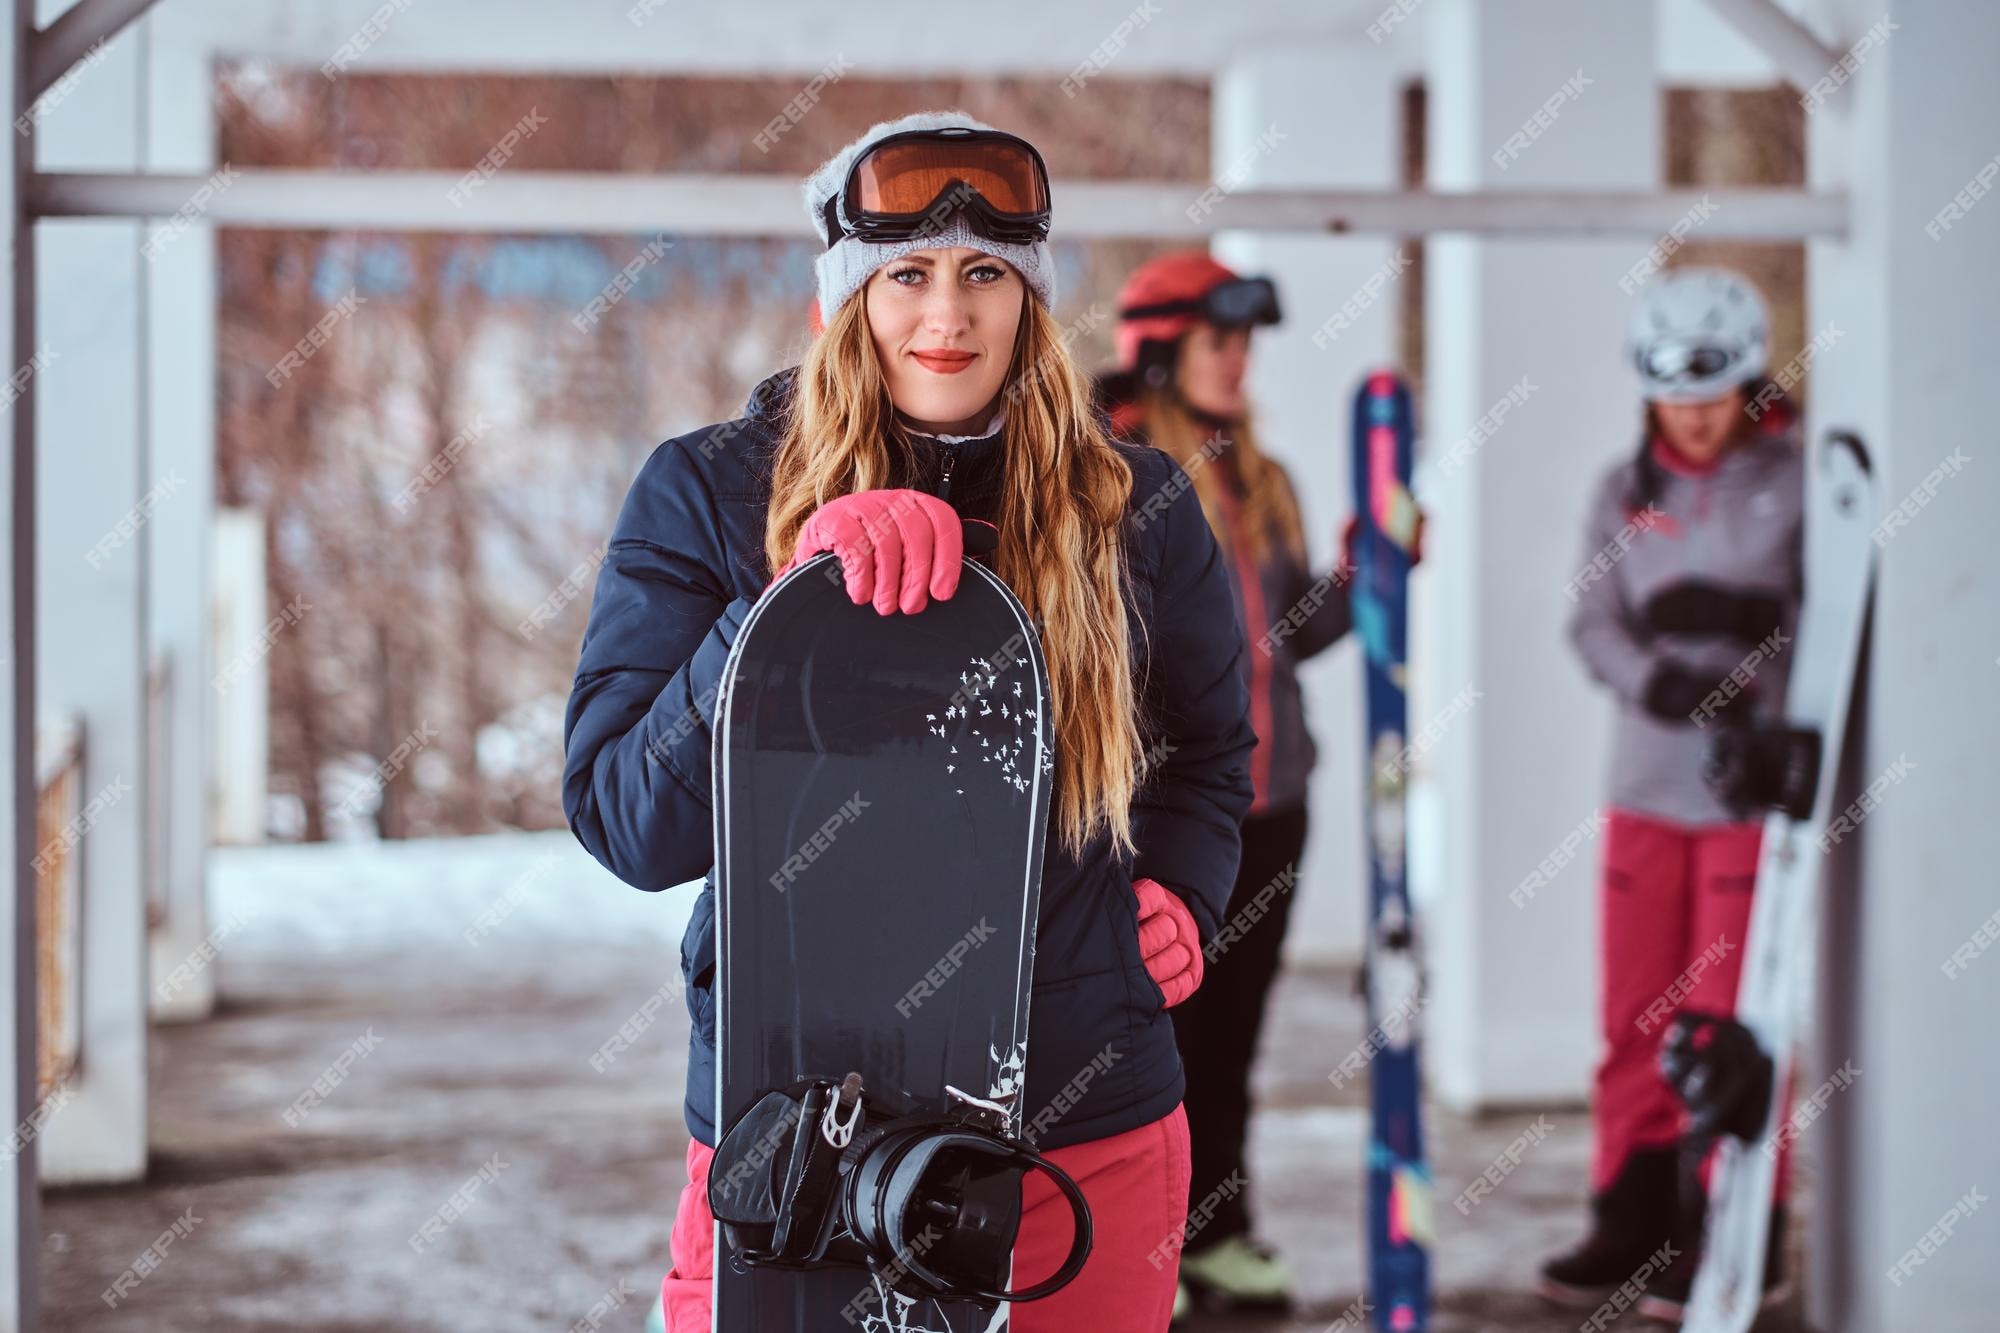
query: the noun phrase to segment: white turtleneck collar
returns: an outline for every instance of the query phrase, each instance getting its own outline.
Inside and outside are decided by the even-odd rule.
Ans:
[[[982,431],[969,434],[937,434],[919,429],[905,422],[905,429],[912,433],[935,439],[942,443],[954,444],[996,436],[1002,428],[1006,417],[1006,403],[1003,399]]]

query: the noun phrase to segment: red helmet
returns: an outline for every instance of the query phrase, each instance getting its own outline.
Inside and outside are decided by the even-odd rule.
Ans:
[[[1231,328],[1278,322],[1279,312],[1275,289],[1267,277],[1243,278],[1202,250],[1183,250],[1159,256],[1141,265],[1128,278],[1118,296],[1117,356],[1121,369],[1136,369],[1142,342],[1176,342],[1195,324],[1205,320]]]

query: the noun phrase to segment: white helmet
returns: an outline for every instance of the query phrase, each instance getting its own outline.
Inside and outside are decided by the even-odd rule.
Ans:
[[[1685,402],[1719,397],[1766,372],[1769,352],[1769,312],[1764,298],[1748,280],[1728,269],[1691,267],[1668,272],[1645,292],[1633,316],[1627,349],[1649,400]]]

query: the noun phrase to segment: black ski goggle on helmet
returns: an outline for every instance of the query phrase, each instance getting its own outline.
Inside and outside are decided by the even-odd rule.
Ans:
[[[1709,379],[1722,374],[1739,360],[1740,353],[1730,348],[1704,344],[1670,340],[1657,342],[1639,350],[1635,356],[1639,369],[1648,380],[1657,383],[1689,382]]]
[[[1045,240],[1050,230],[1051,206],[1046,166],[1037,150],[1023,139],[999,131],[949,127],[892,134],[867,147],[850,167],[841,189],[824,204],[825,238],[829,248],[847,235],[875,244],[916,240],[941,231],[954,214],[964,212],[974,232],[1001,243],[1029,244]]]
[[[1233,329],[1281,322],[1281,312],[1275,286],[1268,277],[1232,278],[1217,284],[1198,298],[1160,302],[1120,309],[1119,314],[1122,319],[1137,320],[1176,315],[1191,315],[1220,327]]]

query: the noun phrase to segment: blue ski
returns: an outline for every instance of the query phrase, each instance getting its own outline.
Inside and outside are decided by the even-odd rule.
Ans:
[[[1370,870],[1370,919],[1365,958],[1372,1117],[1368,1149],[1368,1297],[1377,1329],[1401,1333],[1427,1328],[1430,1307],[1431,1185],[1421,1134],[1421,1084],[1416,1019],[1421,1002],[1420,975],[1406,881],[1404,810],[1408,762],[1405,687],[1407,579],[1416,540],[1417,511],[1409,489],[1413,459],[1414,425],[1409,387],[1394,373],[1374,372],[1356,395],[1353,442],[1354,512],[1352,610],[1366,660],[1365,708],[1368,739],[1365,824]]]

